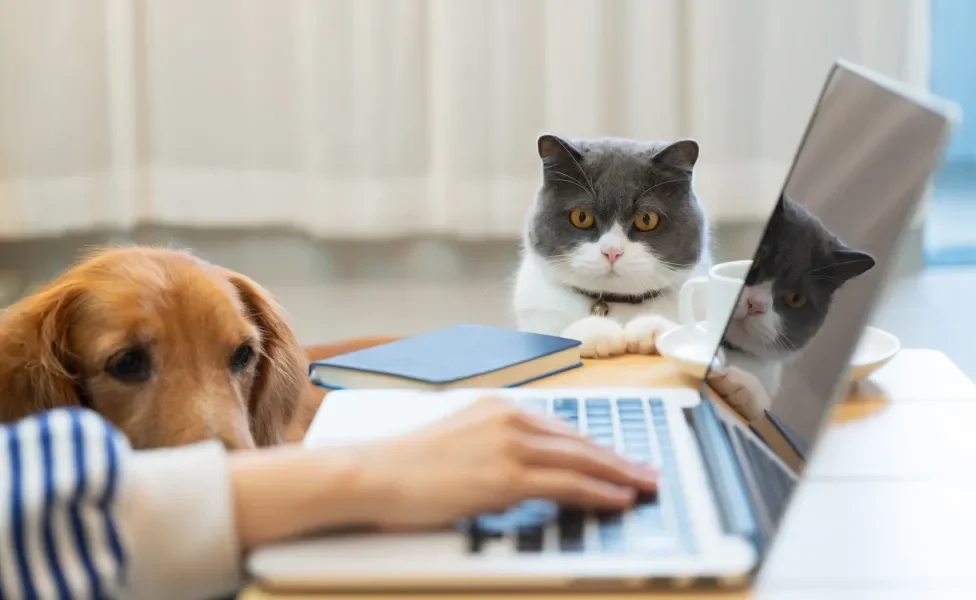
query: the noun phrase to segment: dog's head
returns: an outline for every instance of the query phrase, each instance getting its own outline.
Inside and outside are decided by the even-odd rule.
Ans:
[[[266,291],[246,277],[209,264],[181,251],[135,247],[99,251],[37,293],[12,306],[0,319],[0,421],[10,421],[41,410],[64,406],[84,406],[100,413],[126,433],[134,447],[143,448],[179,445],[206,439],[219,439],[231,450],[284,442],[285,433],[307,384],[307,361],[281,311]]]

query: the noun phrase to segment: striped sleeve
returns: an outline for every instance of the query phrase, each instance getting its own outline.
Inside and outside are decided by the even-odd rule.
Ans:
[[[127,569],[127,553],[119,527],[118,494],[131,450],[123,435],[93,412],[77,409],[60,409],[33,416],[13,424],[0,426],[0,598],[114,598],[123,594]]]
[[[134,452],[120,432],[94,412],[80,409],[58,409],[0,427],[0,600],[16,598],[135,598],[139,599],[210,598],[233,593],[240,583],[240,551],[234,522],[232,493],[226,454],[221,443],[206,442],[175,448]]]

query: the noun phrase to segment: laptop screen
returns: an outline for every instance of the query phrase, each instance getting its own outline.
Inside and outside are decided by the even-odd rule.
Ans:
[[[930,176],[939,160],[949,127],[949,118],[928,99],[915,99],[855,67],[839,64],[832,69],[777,202],[752,259],[714,266],[705,285],[711,311],[717,305],[714,299],[728,298],[719,353],[707,374],[704,394],[734,411],[799,475],[836,399],[846,393],[851,362],[871,362],[893,347],[884,332],[865,328],[894,261],[897,242],[920,207]]]

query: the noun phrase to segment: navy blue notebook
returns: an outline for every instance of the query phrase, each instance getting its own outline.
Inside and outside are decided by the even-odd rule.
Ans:
[[[331,389],[404,388],[444,389],[455,387],[494,388],[516,386],[563,371],[581,366],[579,349],[580,343],[576,340],[478,325],[459,325],[313,363],[310,367],[310,376],[313,383]]]

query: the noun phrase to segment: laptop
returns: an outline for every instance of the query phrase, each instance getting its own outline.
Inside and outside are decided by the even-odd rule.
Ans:
[[[408,534],[348,533],[317,536],[258,549],[247,558],[248,573],[270,590],[602,590],[741,587],[750,584],[766,558],[809,456],[844,385],[849,361],[880,293],[898,241],[920,205],[959,110],[954,106],[841,60],[831,68],[776,206],[787,196],[847,244],[871,254],[874,268],[843,285],[819,332],[782,378],[762,416],[749,423],[718,399],[704,382],[699,389],[506,389],[501,393],[528,410],[555,414],[598,442],[660,470],[659,491],[655,499],[618,514],[587,514],[537,501],[525,502],[500,514],[480,515],[450,530]],[[378,439],[416,429],[469,405],[486,390],[463,390],[438,393],[400,390],[330,392],[310,428],[304,444],[316,447]],[[762,242],[776,234],[767,223]],[[724,368],[717,358],[712,369]]]

